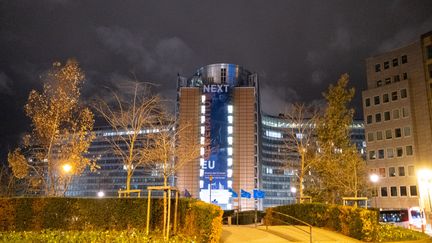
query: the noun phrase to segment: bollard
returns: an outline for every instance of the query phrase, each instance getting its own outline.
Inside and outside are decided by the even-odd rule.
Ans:
[[[231,226],[232,220],[231,222],[232,218],[231,216],[228,216],[228,226]]]

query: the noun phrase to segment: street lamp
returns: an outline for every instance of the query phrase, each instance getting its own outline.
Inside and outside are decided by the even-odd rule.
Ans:
[[[69,164],[67,163],[63,165],[62,168],[65,173],[68,173],[72,171],[72,166]]]
[[[375,192],[374,199],[375,203],[374,203],[376,208],[378,208],[377,203],[378,192],[377,183],[379,180],[379,176],[376,174],[371,174],[369,177],[370,181],[372,182],[375,187],[374,186]]]
[[[97,194],[97,195],[99,198],[103,198],[105,195],[106,194],[102,191],[99,191]]]
[[[426,192],[427,194],[427,202],[429,206],[428,213],[426,213],[426,219],[428,224],[430,225],[431,223],[431,211],[432,213],[431,195],[430,197],[432,186],[432,170],[428,169],[421,169],[417,171],[418,182],[420,195],[419,199],[420,201],[420,207],[426,210],[427,211],[425,206]]]
[[[291,193],[294,194],[294,200],[295,198],[294,202],[296,203],[296,195],[295,195],[297,191],[296,186],[295,188],[294,186],[290,188]]]

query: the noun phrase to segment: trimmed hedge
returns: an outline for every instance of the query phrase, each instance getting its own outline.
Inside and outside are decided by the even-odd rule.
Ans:
[[[147,236],[144,231],[130,230],[117,231],[113,230],[109,231],[71,231],[49,230],[37,231],[0,232],[0,242],[151,242],[158,243],[167,242],[161,237]],[[170,238],[169,242],[193,242],[192,238],[180,235],[177,235]]]
[[[38,231],[47,229],[54,230],[123,230],[132,229],[145,230],[146,226],[147,199],[143,198],[107,198],[103,199],[81,198],[0,198],[0,231]],[[202,242],[210,242],[214,240],[218,241],[220,236],[221,229],[222,211],[219,207],[192,199],[179,199],[179,205],[178,218],[179,222],[178,227],[178,232],[184,232]],[[159,231],[162,224],[163,210],[163,200],[159,199],[152,199],[150,228],[154,231]],[[172,213],[172,217],[174,214],[174,206],[172,206]]]
[[[295,224],[295,222],[277,214],[271,213],[274,211],[292,216],[314,226],[321,227],[336,231],[353,238],[368,242],[373,241],[378,241],[378,242],[394,240],[392,237],[398,235],[397,240],[429,239],[429,237],[425,234],[398,227],[387,225],[381,225],[378,221],[378,211],[347,206],[323,204],[319,203],[308,203],[304,204],[297,204],[281,206],[267,209],[265,218],[266,224],[271,225],[281,224],[279,220]]]
[[[377,212],[361,208],[357,208],[346,206],[322,204],[320,203],[308,203],[306,204],[297,204],[281,206],[267,209],[266,218],[266,223],[271,224],[277,224],[276,218],[286,221],[288,220],[276,214],[272,214],[271,211],[275,211],[293,216],[314,226],[327,228],[331,230],[336,231],[348,236],[365,241],[372,241],[377,238],[378,228],[379,230],[378,216]]]

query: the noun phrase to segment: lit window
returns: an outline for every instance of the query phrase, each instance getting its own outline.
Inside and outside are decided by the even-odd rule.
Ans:
[[[205,153],[205,150],[202,146],[200,149],[200,154],[202,157]]]
[[[233,164],[233,159],[232,158],[228,158],[227,160],[227,164],[228,166],[232,166]]]
[[[228,105],[227,108],[228,110],[228,114],[232,114],[233,112],[233,106],[232,105]]]
[[[230,157],[233,153],[233,151],[232,147],[228,147],[227,149],[227,153]]]
[[[204,105],[202,105],[201,108],[201,114],[205,114],[205,110],[206,110]]]
[[[227,181],[228,188],[232,188],[232,180],[228,180],[228,183]]]
[[[206,97],[207,96],[203,95],[201,97],[201,102],[204,103],[205,103]]]
[[[204,158],[200,158],[200,166],[203,167],[204,165]]]
[[[201,116],[201,123],[205,123],[205,116]]]
[[[228,134],[232,134],[233,132],[233,126],[229,126],[227,127],[228,133]]]
[[[227,172],[227,177],[230,178],[232,177],[233,171],[232,169],[228,169]]]
[[[202,169],[201,168],[199,174],[200,172],[200,177],[203,177],[204,175],[204,170]]]
[[[205,142],[205,137],[200,137],[200,143],[202,146]]]
[[[228,144],[231,145],[233,144],[233,137],[229,136],[228,138],[227,136]]]
[[[278,138],[282,138],[282,134],[280,132],[270,131],[266,130],[265,133],[265,134],[267,137]]]
[[[205,133],[205,128],[206,127],[202,126],[200,128],[201,135],[204,135]]]
[[[228,123],[231,124],[233,123],[233,117],[234,116],[230,115],[226,118],[228,118]]]
[[[201,180],[199,181],[200,187],[201,188],[205,187],[204,186],[204,182],[205,181]]]

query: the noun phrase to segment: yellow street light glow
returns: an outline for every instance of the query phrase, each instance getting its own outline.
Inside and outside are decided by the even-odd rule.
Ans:
[[[376,174],[371,174],[370,177],[370,181],[373,183],[377,183],[379,180],[379,176]]]
[[[72,170],[72,166],[69,164],[64,164],[62,167],[63,171],[67,173],[71,171]]]

